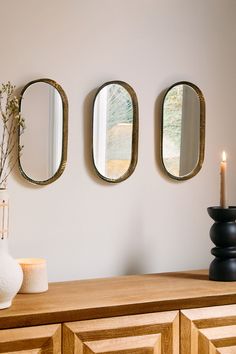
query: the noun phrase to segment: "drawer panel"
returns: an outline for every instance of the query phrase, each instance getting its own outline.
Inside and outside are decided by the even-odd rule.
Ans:
[[[15,329],[0,330],[0,353],[9,354],[34,354],[38,353],[43,354],[61,354],[61,325],[49,325],[30,327],[17,328]]]
[[[63,352],[67,354],[91,354],[95,353],[103,354],[107,353],[138,354],[148,353],[163,354],[179,354],[179,315],[178,311],[170,311],[168,312],[153,313],[147,314],[115,317],[102,319],[82,321],[66,323],[63,326]]]
[[[236,354],[236,305],[228,305],[224,306],[208,307],[181,311],[181,354]]]

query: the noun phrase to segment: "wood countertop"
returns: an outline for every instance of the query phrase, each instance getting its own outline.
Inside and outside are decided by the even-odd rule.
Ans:
[[[191,271],[155,274],[124,276],[120,277],[73,281],[66,282],[50,283],[48,292],[37,294],[18,294],[15,298],[12,306],[8,309],[0,310],[0,329],[8,328],[73,321],[87,319],[153,312],[210,306],[232,304],[236,303],[236,282],[222,282],[208,281],[208,271],[200,270],[202,271]]]

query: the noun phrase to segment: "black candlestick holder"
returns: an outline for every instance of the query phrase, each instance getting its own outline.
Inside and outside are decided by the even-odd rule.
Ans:
[[[236,206],[232,206],[225,208],[214,206],[216,207],[208,207],[207,210],[210,217],[215,221],[210,230],[210,237],[212,241],[216,247],[212,248],[211,252],[216,258],[211,262],[209,270],[209,279],[217,281],[236,281],[236,216]]]

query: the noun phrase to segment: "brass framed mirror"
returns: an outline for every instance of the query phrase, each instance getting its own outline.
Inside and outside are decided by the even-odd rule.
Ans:
[[[169,88],[165,94],[162,105],[161,134],[161,159],[164,170],[171,178],[178,180],[186,180],[196,175],[200,170],[202,166],[204,158],[205,142],[205,102],[204,97],[201,91],[195,84],[186,81],[182,81],[176,83]]]
[[[110,81],[101,86],[96,93],[93,104],[93,122],[92,131],[93,135],[92,156],[95,169],[99,177],[108,182],[117,183],[125,180],[132,174],[137,164],[138,152],[138,104],[136,94],[130,85],[122,81]]]
[[[28,181],[34,184],[41,185],[46,185],[51,183],[58,179],[64,171],[67,159],[68,129],[68,101],[65,93],[61,86],[53,80],[45,78],[29,82],[23,89],[21,93],[20,100],[19,109],[25,120],[26,128],[22,136],[18,130],[18,147],[23,146],[23,150],[19,149],[18,159],[21,175]]]

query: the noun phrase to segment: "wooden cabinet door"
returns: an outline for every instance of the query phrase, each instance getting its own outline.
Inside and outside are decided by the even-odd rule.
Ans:
[[[43,326],[27,327],[12,329],[0,330],[0,353],[9,354],[61,354],[61,325],[45,325]]]
[[[171,311],[169,312],[153,313],[140,315],[122,316],[102,319],[82,321],[66,323],[63,326],[63,354],[103,354],[107,353],[112,354],[142,354],[146,353],[161,354],[179,354],[179,315],[178,311]]]
[[[236,354],[236,305],[227,305],[225,306],[220,306],[186,310],[181,310],[181,354]]]

